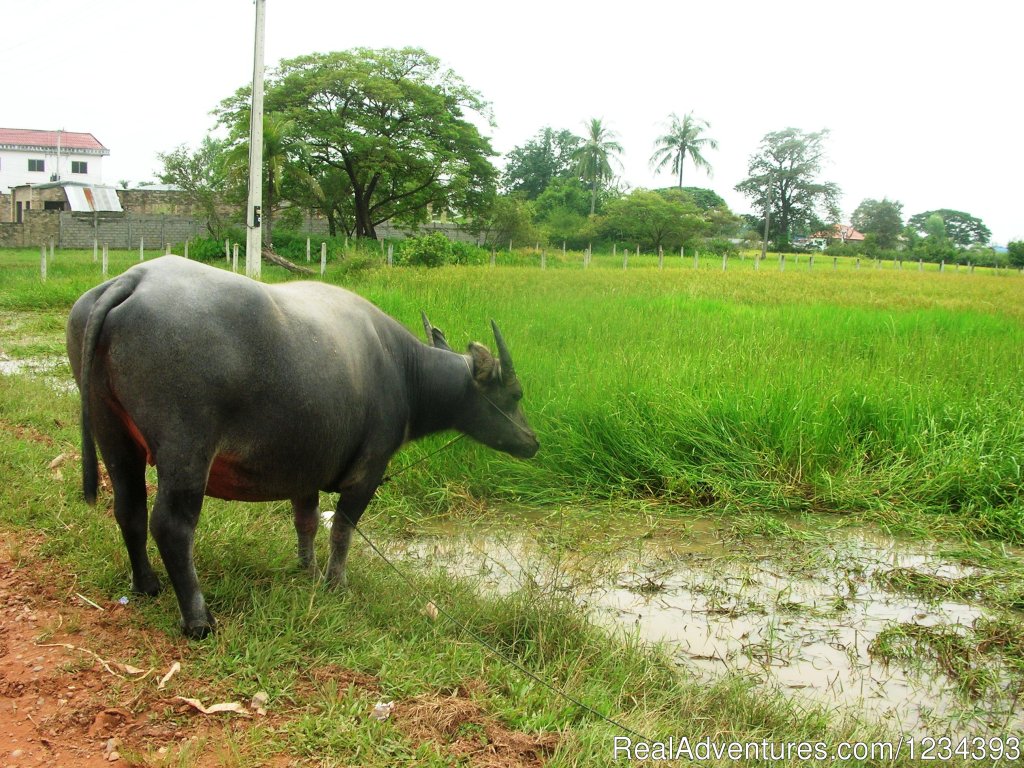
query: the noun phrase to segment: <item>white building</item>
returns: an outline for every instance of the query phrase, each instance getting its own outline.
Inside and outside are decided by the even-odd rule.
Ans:
[[[0,128],[0,193],[9,193],[12,188],[27,184],[39,184],[57,181],[71,181],[86,184],[102,184],[102,158],[111,153],[91,133]]]

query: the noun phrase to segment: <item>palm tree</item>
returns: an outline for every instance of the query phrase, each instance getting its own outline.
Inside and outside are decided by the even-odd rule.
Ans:
[[[266,113],[263,118],[263,233],[264,247],[273,247],[273,214],[277,201],[277,196],[286,174],[297,172],[294,162],[305,150],[305,144],[298,135],[294,121],[275,113]],[[247,137],[240,140],[230,152],[228,163],[233,166],[239,179],[244,178],[247,171],[249,152],[249,143]],[[248,132],[248,123],[243,128]]]
[[[602,124],[601,118],[593,118],[586,124],[587,134],[583,139],[583,144],[574,151],[573,158],[576,164],[576,171],[591,187],[591,199],[590,214],[593,215],[595,211],[598,186],[600,182],[613,177],[612,160],[621,166],[616,156],[623,152],[622,146],[616,141],[617,135]]]
[[[670,115],[669,128],[667,133],[656,140],[655,145],[656,149],[650,160],[652,168],[658,173],[670,162],[672,172],[678,174],[678,187],[683,188],[683,165],[688,154],[695,168],[703,168],[710,173],[712,167],[702,154],[702,148],[717,149],[718,145],[716,140],[700,134],[710,125],[705,121],[694,117],[691,111],[681,121],[675,113]]]

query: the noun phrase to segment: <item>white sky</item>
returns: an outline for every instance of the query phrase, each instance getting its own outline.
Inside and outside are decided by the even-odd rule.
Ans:
[[[899,0],[779,0],[775,2],[640,0],[620,3],[520,0],[515,2],[267,0],[266,65],[304,53],[352,48],[419,46],[441,59],[492,104],[498,127],[489,135],[500,154],[522,144],[545,125],[582,134],[584,120],[600,116],[618,135],[625,149],[623,179],[633,186],[669,186],[672,174],[652,175],[648,161],[670,111],[708,120],[720,150],[708,153],[714,176],[686,167],[684,184],[715,188],[739,214],[750,208],[732,187],[746,176],[748,160],[766,133],[792,126],[807,131],[831,129],[824,178],[841,185],[845,218],[866,197],[903,201],[905,216],[935,208],[958,208],[984,220],[997,243],[1024,238],[1024,58],[1020,35],[1024,22],[1024,5],[1015,0],[974,0],[970,2]],[[152,180],[158,167],[155,154],[185,143],[196,146],[213,124],[209,111],[252,78],[253,0],[92,0],[49,0],[0,4],[0,127],[91,131],[112,153],[104,162],[105,182]]]

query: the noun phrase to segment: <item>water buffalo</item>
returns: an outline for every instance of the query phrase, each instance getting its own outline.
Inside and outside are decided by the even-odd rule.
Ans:
[[[73,306],[67,325],[67,351],[81,394],[83,487],[86,500],[94,504],[98,487],[97,443],[113,485],[114,511],[130,558],[133,591],[153,595],[161,588],[147,555],[146,463],[157,466],[158,488],[149,525],[179,602],[182,632],[197,639],[211,632],[215,623],[201,592],[193,560],[193,539],[204,496],[247,501],[291,500],[301,565],[316,573],[314,538],[319,523],[318,492],[339,492],[326,575],[330,585],[344,586],[351,533],[383,478],[389,460],[403,443],[443,430],[456,429],[486,445],[521,458],[533,457],[539,445],[519,406],[522,390],[504,339],[492,321],[498,357],[476,342],[457,355],[423,316],[431,344],[425,344],[369,302],[341,288],[308,281],[269,286],[173,255],[132,267],[122,275],[86,292]]]

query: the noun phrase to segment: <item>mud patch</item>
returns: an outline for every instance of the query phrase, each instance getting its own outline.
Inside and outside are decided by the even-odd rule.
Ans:
[[[448,695],[425,695],[395,704],[394,719],[396,727],[417,745],[434,744],[441,753],[455,758],[459,763],[480,768],[532,768],[541,766],[557,746],[558,738],[555,734],[532,735],[508,729],[485,711],[469,694],[474,685],[468,685]]]

